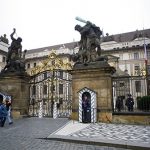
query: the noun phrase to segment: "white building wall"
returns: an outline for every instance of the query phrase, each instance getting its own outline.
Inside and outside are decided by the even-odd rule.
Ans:
[[[129,60],[129,54],[127,53],[123,53],[123,60]]]
[[[123,64],[119,64],[119,68],[123,71],[125,71],[125,65]]]
[[[4,52],[8,52],[8,49],[9,45],[3,42],[0,42],[0,50],[3,50]]]
[[[2,62],[2,57],[4,56],[0,55],[0,62]]]
[[[9,45],[3,42],[0,42],[0,50],[4,52],[8,52],[8,49]],[[0,73],[1,71],[4,67],[6,63],[7,62],[3,62],[3,57],[7,58],[5,57],[7,56],[1,53],[0,54]]]
[[[126,47],[131,47],[139,45],[139,46],[143,46],[144,42],[144,38],[142,37],[143,38],[138,38],[132,41],[128,42],[122,42],[118,43],[114,41],[108,42],[102,42],[101,45],[101,49],[106,50],[110,50]],[[145,44],[149,44],[150,43],[150,39],[149,38],[145,38]]]
[[[126,69],[128,70],[128,74],[132,75],[131,74],[131,68],[130,64],[126,64]]]

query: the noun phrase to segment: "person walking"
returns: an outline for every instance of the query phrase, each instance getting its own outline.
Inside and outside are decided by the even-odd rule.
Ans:
[[[12,118],[11,115],[12,117],[11,112],[11,101],[10,97],[7,96],[5,100],[6,101],[6,105],[7,113],[8,111],[7,117],[9,124],[9,125],[13,124]]]
[[[3,127],[4,127],[4,126],[6,119],[8,113],[5,105],[3,102],[3,95],[0,95],[0,126]]]

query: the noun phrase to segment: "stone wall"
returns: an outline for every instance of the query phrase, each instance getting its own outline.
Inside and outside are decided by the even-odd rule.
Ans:
[[[12,112],[14,116],[12,116],[18,118],[23,115],[27,115],[28,114],[29,98],[29,87],[28,78],[25,76],[21,77],[23,76],[7,76],[3,77],[0,77],[0,92],[4,93],[5,95],[5,93],[11,96],[12,98]]]
[[[113,115],[112,119],[112,123],[116,123],[129,124],[139,124],[143,125],[141,124],[146,125],[150,125],[150,115],[143,115],[145,114],[141,115],[137,115],[133,114],[134,115],[131,114],[129,115]]]

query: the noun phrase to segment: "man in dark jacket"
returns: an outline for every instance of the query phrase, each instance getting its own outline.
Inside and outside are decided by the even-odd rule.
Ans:
[[[116,101],[116,107],[118,112],[120,112],[123,107],[123,101],[119,95]]]
[[[127,98],[125,106],[126,105],[128,109],[128,111],[133,111],[134,101],[134,99],[133,99],[131,94],[128,94],[128,98]]]

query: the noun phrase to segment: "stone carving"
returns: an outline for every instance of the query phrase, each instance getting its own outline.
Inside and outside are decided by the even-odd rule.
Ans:
[[[13,29],[13,33],[10,36],[12,40],[10,47],[8,49],[8,53],[6,63],[7,61],[7,63],[3,70],[2,69],[2,73],[15,72],[20,73],[25,72],[25,64],[24,59],[25,61],[25,55],[27,51],[28,50],[24,50],[24,52],[22,52],[22,46],[21,41],[22,43],[22,38],[18,37],[16,40],[14,37],[15,32],[16,34],[16,29]]]
[[[6,34],[4,34],[4,35],[0,37],[0,41],[5,43],[8,44],[9,42],[9,41],[6,36]]]
[[[21,58],[22,48],[21,41],[22,43],[22,38],[18,37],[16,40],[14,37],[15,32],[16,34],[16,30],[15,28],[13,32],[10,36],[12,40],[10,47],[8,49],[7,63],[12,61],[13,60],[19,60],[17,59]]]
[[[83,63],[87,63],[91,62],[96,61],[96,58],[101,55],[100,40],[100,38],[102,34],[102,32],[99,27],[98,27],[94,24],[89,21],[86,21],[78,17],[76,19],[79,21],[86,23],[86,25],[82,27],[80,25],[76,25],[75,28],[75,30],[79,32],[81,36],[81,38],[79,42],[79,51],[77,55],[76,54],[76,59],[74,59],[78,62]]]

